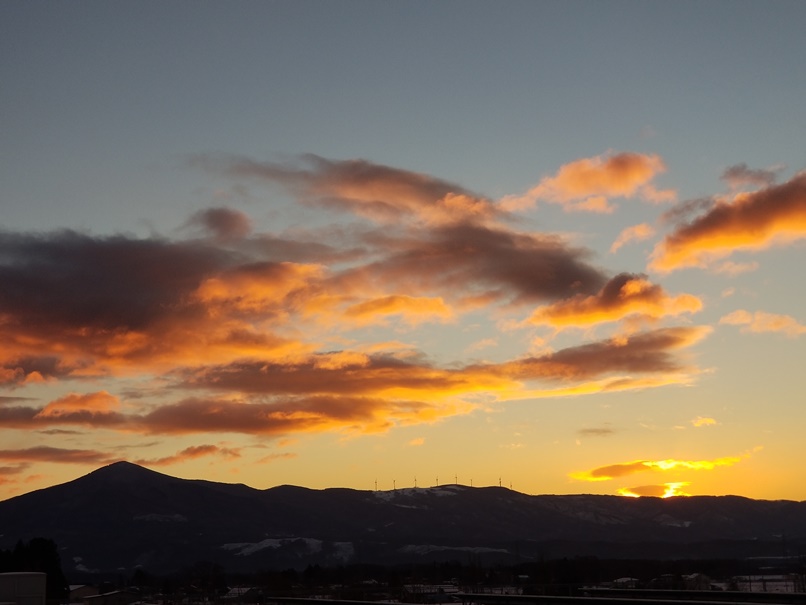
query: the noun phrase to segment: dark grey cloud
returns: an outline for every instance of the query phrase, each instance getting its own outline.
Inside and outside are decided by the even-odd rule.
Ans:
[[[729,166],[725,169],[720,178],[725,181],[733,188],[737,188],[745,186],[750,186],[759,188],[773,185],[777,179],[778,173],[782,171],[784,167],[777,167],[766,169],[751,169],[744,163]]]

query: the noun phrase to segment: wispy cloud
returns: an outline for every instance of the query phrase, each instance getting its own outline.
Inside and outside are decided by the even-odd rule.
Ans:
[[[621,231],[609,249],[611,253],[615,253],[624,245],[634,241],[642,241],[651,238],[655,233],[655,229],[650,225],[646,223],[642,223],[628,227]]]
[[[754,261],[741,263],[730,261],[725,261],[718,264],[713,267],[713,273],[724,274],[734,277],[741,274],[754,271],[758,269],[759,263]]]
[[[238,178],[253,178],[286,186],[303,201],[352,212],[375,221],[385,223],[412,217],[430,224],[470,220],[477,222],[493,218],[498,212],[492,202],[458,185],[426,174],[408,171],[363,160],[334,160],[308,153],[292,164],[260,162],[244,157],[221,155],[194,156],[190,162],[205,169]]]
[[[188,447],[173,455],[149,459],[139,459],[134,461],[135,463],[147,466],[168,466],[187,461],[209,456],[217,456],[225,458],[236,458],[240,457],[238,450],[229,448],[223,448],[213,445],[200,445]]]
[[[736,189],[746,186],[758,188],[767,187],[773,185],[777,178],[778,173],[783,170],[784,166],[777,166],[765,169],[751,169],[744,163],[729,166],[721,175],[721,179],[727,182],[731,188]]]
[[[585,428],[577,430],[577,434],[582,437],[608,437],[614,435],[617,431],[610,427],[594,427],[592,428]]]
[[[806,333],[806,325],[801,324],[794,318],[787,315],[773,314],[762,311],[750,312],[742,308],[720,318],[719,324],[742,326],[742,332],[764,333],[769,332],[779,332],[791,337],[796,337]]]
[[[0,460],[19,462],[42,462],[76,464],[107,464],[120,459],[120,458],[101,451],[81,449],[71,449],[42,446],[20,449],[6,449],[0,450]]]
[[[626,198],[637,197],[652,202],[664,202],[673,201],[677,195],[671,190],[657,190],[651,183],[655,176],[665,171],[665,166],[660,156],[624,152],[614,154],[610,153],[574,161],[562,166],[554,176],[544,178],[524,195],[504,197],[500,206],[511,211],[527,208],[539,201],[561,204],[566,211],[580,211],[602,213],[611,213],[615,209],[608,201],[612,198]]]
[[[222,241],[245,238],[251,233],[253,228],[251,219],[242,212],[224,207],[216,207],[207,209],[196,213],[192,216],[187,225],[201,229],[204,234],[211,235],[216,239]]]
[[[698,416],[692,420],[691,419],[691,423],[694,427],[701,428],[699,427],[714,426],[719,423],[714,419],[715,418]]]

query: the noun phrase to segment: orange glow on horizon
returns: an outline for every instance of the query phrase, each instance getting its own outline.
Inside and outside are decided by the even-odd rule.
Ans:
[[[688,497],[690,494],[683,492],[682,488],[691,484],[688,482],[670,482],[658,485],[651,485],[628,488],[620,488],[617,493],[622,496],[635,498],[646,497],[658,497],[666,499],[672,497]]]

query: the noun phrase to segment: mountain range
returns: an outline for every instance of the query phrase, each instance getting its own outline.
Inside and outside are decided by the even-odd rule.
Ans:
[[[806,552],[806,502],[756,500],[735,496],[698,496],[661,499],[594,495],[529,495],[500,487],[471,487],[452,484],[435,487],[372,491],[337,488],[317,490],[285,485],[261,490],[242,485],[176,478],[127,462],[116,462],[69,482],[0,501],[0,548],[12,548],[17,541],[40,537],[51,538],[58,544],[65,573],[130,572],[139,567],[163,574],[203,561],[211,561],[231,570],[246,570],[302,568],[310,564],[331,565],[358,563],[393,564],[446,560],[492,564],[578,556],[609,558],[721,558],[778,557]]]

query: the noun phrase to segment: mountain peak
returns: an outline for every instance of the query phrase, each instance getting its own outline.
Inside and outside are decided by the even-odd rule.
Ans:
[[[157,478],[155,477],[169,478],[169,476],[149,469],[131,462],[125,461],[118,461],[102,467],[85,476],[101,478],[106,481],[125,482],[139,481],[148,478]]]

